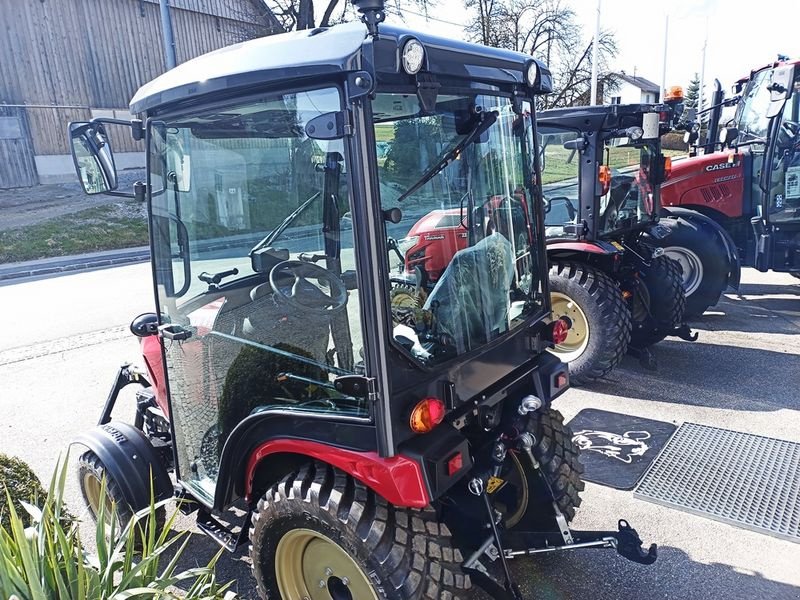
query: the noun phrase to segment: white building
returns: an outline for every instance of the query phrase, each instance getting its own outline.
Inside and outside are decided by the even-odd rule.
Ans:
[[[660,86],[652,81],[636,75],[628,75],[623,71],[614,74],[618,82],[616,90],[604,94],[603,101],[604,104],[626,104],[649,103],[657,103],[660,98]]]

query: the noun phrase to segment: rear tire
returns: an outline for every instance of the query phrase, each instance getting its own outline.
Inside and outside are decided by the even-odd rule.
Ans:
[[[453,546],[449,530],[440,522],[432,507],[418,510],[395,507],[350,476],[324,463],[311,462],[273,486],[260,500],[252,518],[250,555],[260,595],[267,600],[296,599],[317,597],[303,581],[324,582],[332,597],[362,600],[424,600],[465,598],[471,582],[461,570],[462,556]]]
[[[601,271],[579,262],[559,262],[551,267],[549,276],[551,295],[554,305],[553,318],[568,316],[574,324],[564,344],[551,351],[562,360],[569,363],[571,383],[580,386],[605,375],[619,364],[626,353],[631,336],[631,322],[630,311],[619,288],[611,278]]]
[[[726,287],[730,268],[726,251],[719,241],[716,233],[698,223],[682,218],[661,218],[659,224],[667,226],[671,230],[671,234],[662,240],[652,239],[648,241],[664,249],[666,256],[680,263],[682,271],[682,283],[686,296],[686,304],[685,315],[689,317],[701,316],[710,307],[716,305]]]
[[[631,337],[631,345],[638,348],[643,348],[661,341],[682,324],[686,301],[682,283],[681,268],[677,262],[663,255],[651,259],[650,266],[641,270],[639,285],[632,299],[633,330]]]

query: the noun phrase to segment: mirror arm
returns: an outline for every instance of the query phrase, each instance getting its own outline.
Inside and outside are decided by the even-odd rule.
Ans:
[[[88,122],[91,124],[111,124],[125,126],[129,126],[131,129],[132,138],[136,141],[140,141],[144,139],[145,135],[145,131],[142,119],[133,119],[129,120],[98,117]]]

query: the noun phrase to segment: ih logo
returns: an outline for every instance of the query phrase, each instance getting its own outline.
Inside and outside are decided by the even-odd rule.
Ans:
[[[651,435],[648,431],[628,431],[621,435],[610,432],[591,430],[583,430],[574,434],[573,441],[583,451],[590,451],[597,452],[625,463],[630,464],[634,457],[642,457],[650,447],[643,441],[650,439]]]

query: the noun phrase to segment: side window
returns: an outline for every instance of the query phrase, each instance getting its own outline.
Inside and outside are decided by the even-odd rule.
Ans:
[[[557,128],[539,126],[542,172],[543,194],[545,202],[545,221],[547,237],[560,237],[564,235],[564,225],[576,222],[578,215],[580,185],[579,181],[580,159],[579,150],[569,147],[582,138],[578,132]]]

